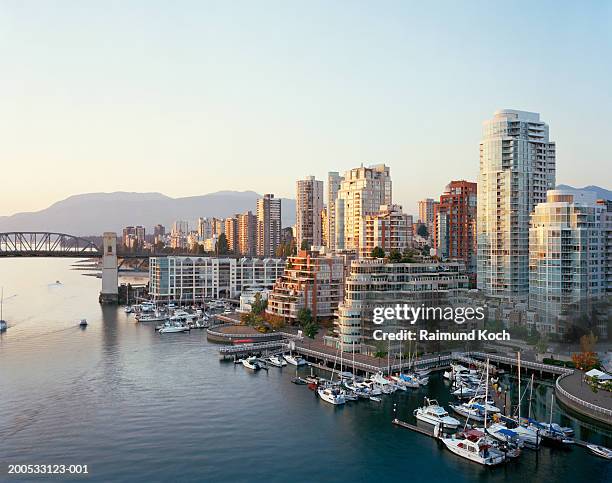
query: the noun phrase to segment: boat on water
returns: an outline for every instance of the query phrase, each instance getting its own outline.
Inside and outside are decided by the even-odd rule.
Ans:
[[[8,325],[6,321],[4,320],[3,319],[3,287],[0,296],[0,333],[4,332],[8,329]]]
[[[134,310],[132,306],[130,305],[126,305],[124,308],[124,312],[127,314],[129,314],[133,312]]]
[[[81,319],[79,323],[79,326],[81,327],[85,327],[89,324],[88,323],[86,319]]]
[[[448,404],[454,412],[470,420],[477,422],[484,422],[484,408],[482,409],[478,407],[467,403],[461,404]]]
[[[283,357],[287,363],[297,366],[299,366],[306,365],[306,361],[300,357],[291,355],[284,354]]]
[[[160,333],[179,333],[186,332],[190,331],[190,327],[180,324],[175,324],[167,322],[167,323],[160,327],[158,331]]]
[[[243,359],[242,360],[242,365],[247,368],[255,371],[261,369],[261,366],[259,362],[256,357],[252,356],[254,357],[250,357]]]
[[[504,453],[495,448],[489,438],[484,432],[476,430],[470,430],[465,432],[454,435],[451,437],[443,437],[441,439],[445,446],[452,452],[471,461],[487,466],[493,466],[503,463],[506,459]]]
[[[275,356],[270,356],[268,359],[268,363],[273,366],[278,367],[283,367],[287,365],[287,362],[278,356],[273,355]]]
[[[396,382],[398,386],[405,388],[419,388],[420,386],[419,380],[411,375],[401,373],[397,376],[390,376]]]
[[[341,405],[346,403],[346,398],[344,392],[336,387],[321,387],[317,389],[317,393],[320,398],[324,401],[334,405]]]
[[[450,429],[456,429],[459,425],[461,421],[449,416],[448,412],[443,407],[438,404],[437,400],[425,398],[424,401],[424,406],[416,409],[413,413],[415,415],[416,419],[433,425],[440,425],[440,427]]]
[[[587,448],[588,448],[590,452],[600,457],[604,458],[608,460],[612,460],[612,450],[609,449],[603,446],[591,444],[587,444]]]
[[[308,383],[306,380],[300,377],[294,377],[291,382],[297,385],[307,385]]]
[[[135,316],[135,320],[140,323],[157,322],[163,322],[168,320],[168,316],[164,314],[157,312],[152,313],[138,314]]]

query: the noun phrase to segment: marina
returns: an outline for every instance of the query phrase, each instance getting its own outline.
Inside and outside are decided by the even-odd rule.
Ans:
[[[308,360],[308,365],[276,367],[268,363],[268,370],[252,370],[232,361],[250,356],[249,344],[220,344],[209,341],[206,330],[193,330],[184,334],[156,334],[154,324],[140,324],[121,307],[92,307],[90,301],[97,288],[96,281],[71,276],[56,268],[47,275],[43,272],[63,264],[55,259],[44,268],[39,264],[31,276],[40,289],[32,289],[32,283],[12,289],[10,293],[31,293],[36,296],[27,301],[17,296],[4,303],[4,316],[12,325],[0,338],[0,358],[4,379],[16,390],[0,394],[3,410],[0,445],[7,458],[17,459],[23,450],[47,461],[61,443],[76,459],[93,465],[92,481],[116,481],[126,477],[194,481],[204,472],[214,481],[269,481],[269,472],[286,475],[289,470],[297,480],[327,481],[328,469],[337,464],[345,482],[379,478],[380,470],[370,463],[373,459],[384,464],[386,478],[399,480],[406,477],[405,458],[409,453],[412,473],[427,475],[427,481],[447,481],[450,474],[459,483],[482,479],[486,481],[523,481],[530,479],[602,482],[609,481],[609,461],[582,446],[583,442],[608,449],[612,444],[612,432],[577,418],[554,401],[553,423],[574,429],[576,442],[570,450],[543,446],[537,451],[525,449],[521,455],[496,468],[486,469],[451,453],[433,434],[433,425],[425,426],[414,418],[414,411],[424,405],[424,398],[434,399],[449,411],[451,382],[442,375],[455,363],[470,367],[466,361],[424,356],[420,365],[432,367],[427,384],[334,405],[323,400],[307,386],[316,380],[339,382],[340,360],[335,353],[297,342],[293,352]],[[554,383],[546,376],[540,383],[536,374],[532,405],[532,419],[548,423]],[[387,361],[356,360],[354,372],[351,357],[342,358],[342,372],[355,374],[357,384],[385,371]],[[53,365],[57,385],[41,388],[39,365]],[[508,400],[517,401],[516,383],[509,371],[499,376],[501,384],[509,388]],[[290,354],[289,345],[275,347],[254,346],[262,354]],[[234,436],[248,426],[257,437],[258,446]],[[251,466],[239,462],[244,458],[265,462],[266,472],[253,472]],[[62,279],[63,288],[47,289],[48,280]],[[88,330],[78,330],[78,318],[87,318]],[[221,351],[238,350],[243,352],[222,357]],[[134,472],[134,457],[145,464]],[[285,454],[301,454],[302,458],[279,458]],[[97,418],[96,414],[114,414],[114,418]],[[295,432],[295,426],[311,428],[306,432]],[[253,344],[280,344],[270,340]],[[523,378],[523,391],[531,376]],[[495,406],[504,409],[496,395]],[[346,382],[354,388],[351,377]],[[391,423],[396,419],[407,424]]]

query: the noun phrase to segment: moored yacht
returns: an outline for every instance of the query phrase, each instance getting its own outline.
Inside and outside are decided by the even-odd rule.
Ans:
[[[300,357],[291,355],[284,354],[283,357],[286,361],[288,363],[293,365],[298,366],[306,365],[306,361]]]
[[[448,438],[444,437],[441,440],[449,450],[458,455],[471,461],[487,466],[491,466],[503,463],[505,460],[505,454],[493,447],[487,435],[481,431],[471,430]]]
[[[441,406],[440,406],[436,400],[432,400],[425,398],[423,407],[416,409],[413,414],[415,415],[416,419],[435,425],[440,425],[440,427],[451,429],[455,429],[459,426],[460,421],[449,416],[448,412]]]
[[[161,333],[175,333],[186,332],[190,331],[190,327],[178,323],[174,323],[166,322],[163,326],[159,328],[158,332]]]
[[[335,387],[318,387],[317,392],[318,396],[324,401],[334,405],[341,405],[346,403],[346,399],[344,393],[339,389]]]
[[[261,369],[261,366],[259,362],[256,357],[252,356],[254,357],[249,357],[245,359],[242,359],[242,365],[247,368],[253,370],[257,370]]]
[[[268,363],[273,366],[278,367],[283,367],[287,365],[287,362],[278,356],[274,355],[268,358]]]

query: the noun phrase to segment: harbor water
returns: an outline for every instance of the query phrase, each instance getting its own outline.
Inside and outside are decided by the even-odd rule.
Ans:
[[[308,388],[290,383],[296,369],[289,367],[253,373],[239,365],[219,360],[218,346],[207,342],[205,331],[158,335],[151,325],[139,324],[119,307],[101,307],[97,300],[101,280],[71,269],[72,259],[0,259],[0,283],[5,289],[4,316],[10,327],[0,340],[0,481],[19,481],[18,475],[7,475],[8,464],[88,464],[88,475],[60,478],[92,481],[321,482],[407,481],[416,482],[514,482],[541,481],[598,483],[612,481],[612,463],[595,457],[579,446],[566,451],[544,448],[538,452],[526,450],[520,458],[501,467],[485,468],[453,455],[435,439],[390,424],[396,407],[398,417],[414,424],[413,411],[427,395],[447,404],[449,391],[440,375],[434,375],[426,388],[383,397],[383,402],[359,401],[337,408],[323,402]],[[578,439],[612,445],[611,433],[571,417],[555,405],[554,421],[574,427]],[[547,420],[552,386],[536,386],[534,409],[537,418]],[[82,317],[90,323],[84,330],[78,326]],[[40,481],[43,477],[30,476],[27,481]]]

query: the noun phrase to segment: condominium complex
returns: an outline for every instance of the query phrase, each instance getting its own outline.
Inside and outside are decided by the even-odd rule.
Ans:
[[[229,253],[238,253],[238,244],[239,240],[238,225],[238,215],[233,215],[235,216],[225,218],[224,224],[225,228],[224,229],[227,242],[228,248]]]
[[[238,254],[245,256],[252,256],[256,255],[257,237],[257,218],[250,210],[248,212],[238,215]]]
[[[387,255],[393,251],[402,252],[412,245],[412,216],[404,214],[400,205],[382,205],[378,212],[364,217],[364,230],[360,233],[359,254],[362,257],[369,257],[375,247],[382,248]]]
[[[547,201],[537,205],[531,217],[529,261],[529,307],[537,313],[536,328],[541,334],[564,334],[567,322],[576,320],[579,316],[593,308],[593,303],[605,295],[607,286],[606,273],[606,207],[596,203],[595,197],[590,193],[574,193],[552,190],[547,194]]]
[[[429,235],[431,238],[434,228],[434,216],[435,208],[438,202],[430,198],[429,198],[418,201],[418,209],[419,219],[418,221],[426,226]]]
[[[338,343],[343,351],[353,351],[372,354],[377,350],[373,343],[373,333],[374,329],[389,328],[375,325],[373,321],[373,311],[375,307],[392,307],[399,303],[415,306],[440,307],[455,304],[468,292],[468,279],[463,263],[458,262],[442,263],[388,263],[381,259],[359,259],[351,262],[350,273],[345,284],[345,298],[338,308],[338,318],[336,322],[337,340],[328,339],[328,343]],[[398,326],[409,323],[398,321]]]
[[[285,263],[282,259],[234,258],[200,257],[151,257],[149,267],[150,295],[157,301],[169,301],[200,302],[206,299],[217,298],[237,298],[245,289],[260,289],[271,288],[275,282],[283,273]]]
[[[326,215],[327,220],[326,227],[326,242],[325,246],[331,251],[336,250],[336,200],[342,179],[338,172],[328,172],[327,200]]]
[[[324,204],[323,199],[323,181],[316,180],[314,176],[310,176],[305,179],[296,181],[296,239],[298,248],[309,249],[314,246],[318,247],[322,245],[322,221],[321,216]]]
[[[379,212],[381,205],[392,205],[392,187],[389,167],[381,164],[376,166],[355,168],[347,171],[341,181],[335,202],[335,250],[359,250],[359,245],[365,226],[365,217]]]
[[[477,285],[486,295],[509,299],[514,298],[526,299],[529,289],[529,217],[536,204],[546,201],[546,192],[555,186],[555,143],[549,141],[549,126],[540,120],[540,114],[513,110],[502,110],[495,113],[494,117],[484,123],[482,140],[480,144],[480,171],[478,180],[477,211]]]
[[[476,277],[476,227],[477,205],[477,183],[460,180],[462,181],[451,181],[441,196],[438,204],[434,206],[434,225],[433,238],[437,256],[443,259],[462,260],[466,266],[466,270],[471,274],[474,284]]]
[[[201,240],[205,240],[213,237],[213,233],[212,220],[208,218],[204,218],[200,217],[197,222],[197,228],[198,236]]]
[[[342,257],[310,251],[302,250],[295,256],[289,257],[283,275],[274,286],[268,297],[267,313],[283,317],[287,320],[295,320],[301,308],[310,309],[313,317],[317,319],[332,318],[338,305],[342,301],[344,290],[344,266]]]
[[[123,229],[122,238],[122,243],[125,248],[132,250],[138,250],[144,248],[146,233],[144,226],[128,226]]]
[[[275,255],[276,249],[279,245],[281,240],[281,200],[277,198],[272,194],[265,194],[263,198],[257,200],[257,255],[263,257],[270,257]]]

